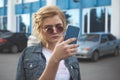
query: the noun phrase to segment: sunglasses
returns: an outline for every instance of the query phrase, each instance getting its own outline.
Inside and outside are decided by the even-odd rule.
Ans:
[[[42,29],[45,29],[43,30],[49,34],[53,34],[54,32],[53,26],[51,25],[47,25]],[[58,33],[62,33],[64,30],[63,26],[59,24],[58,23],[55,27],[55,28],[57,32]]]

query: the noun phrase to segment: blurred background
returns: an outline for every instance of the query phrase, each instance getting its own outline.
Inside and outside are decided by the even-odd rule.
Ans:
[[[110,32],[114,34],[115,36],[119,38],[120,36],[120,15],[120,1],[118,0],[0,0],[0,29],[5,30],[9,30],[13,32],[20,32],[31,33],[32,31],[32,15],[41,7],[45,5],[56,5],[61,8],[62,11],[66,14],[67,22],[68,23],[78,26],[81,29],[80,34],[94,32]]]
[[[106,42],[105,40],[104,45],[107,45],[107,51],[111,52],[110,44],[114,44],[115,45],[113,53],[115,53],[113,58],[113,55],[105,55],[101,57],[100,55],[94,56],[101,59],[99,59],[94,62],[89,59],[85,58],[83,54],[87,55],[86,54],[92,49],[91,55],[92,54],[97,51],[98,55],[101,50],[97,47],[93,49],[93,45],[96,42],[94,41],[88,43],[93,43],[91,44],[87,44],[88,46],[83,48],[79,48],[81,52],[77,54],[82,54],[83,57],[79,56],[78,60],[80,61],[80,65],[81,73],[82,80],[120,80],[120,75],[119,77],[120,71],[120,58],[119,54],[120,42],[120,0],[0,0],[0,80],[15,80],[15,79],[17,64],[19,57],[24,48],[28,47],[26,46],[31,46],[36,44],[40,42],[36,39],[36,38],[32,33],[32,17],[35,12],[40,8],[46,5],[55,5],[59,7],[64,13],[66,17],[67,21],[66,19],[67,24],[71,24],[76,26],[80,28],[80,31],[79,36],[83,35],[84,34],[89,34],[95,32],[111,33],[113,36],[113,38],[106,37]],[[90,45],[91,45],[91,47],[87,47]],[[85,52],[87,52],[86,53],[82,53],[83,52]],[[97,46],[100,46],[100,42],[99,45]],[[101,48],[104,49],[105,51],[105,48]],[[80,42],[79,42],[77,43],[82,43]]]

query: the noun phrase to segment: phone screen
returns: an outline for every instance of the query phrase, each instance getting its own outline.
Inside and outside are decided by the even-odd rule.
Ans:
[[[67,25],[67,29],[65,35],[65,39],[63,40],[66,40],[70,38],[78,38],[79,33],[80,29],[79,27],[71,25]],[[77,40],[70,43],[71,44],[76,44],[77,42]]]

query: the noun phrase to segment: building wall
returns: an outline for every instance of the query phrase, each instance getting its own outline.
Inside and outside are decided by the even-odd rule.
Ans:
[[[106,6],[111,5],[111,0],[82,0],[82,2],[83,8],[98,7],[99,5],[99,7],[102,6]],[[81,1],[81,0],[80,0],[80,1]]]
[[[111,33],[112,33],[118,38],[120,38],[120,0],[112,0],[112,13],[111,26]]]
[[[84,26],[83,24],[82,26],[83,22],[83,10],[85,9],[94,8],[108,6],[112,6],[112,4],[111,0],[85,0],[78,0],[78,2],[74,2],[74,0],[56,0],[56,5],[60,7],[63,11],[66,11],[71,13],[70,11],[76,11],[78,12],[79,10],[79,17],[78,15],[76,20],[80,20],[77,22],[78,25],[81,29],[81,34]],[[23,1],[19,4],[15,4],[15,13],[18,18],[23,15],[24,16],[26,14],[28,14],[30,19],[29,18],[30,27],[29,25],[30,29],[25,31],[30,32],[32,31],[32,16],[34,12],[35,12],[41,7],[45,5],[46,5],[46,0],[39,0],[34,2],[24,3],[24,0],[21,0]],[[6,7],[7,3],[7,0],[4,0],[4,6],[2,7],[0,7],[0,17],[7,16],[7,5]],[[118,2],[115,0],[112,0],[116,5],[117,3]],[[114,30],[113,26],[111,29],[113,30],[111,30],[114,34],[113,28]],[[19,32],[19,29],[16,29],[16,32]],[[20,21],[16,21],[17,23]],[[15,25],[19,25],[17,27],[20,25],[18,24]],[[118,10],[117,8],[116,12]],[[74,14],[75,14],[77,13],[72,13]],[[116,3],[115,2],[115,1],[116,1]],[[117,34],[118,36],[118,33]]]
[[[79,2],[75,2],[72,0],[56,0],[56,5],[60,7],[60,8],[64,10],[65,9],[70,9],[79,8],[81,4],[82,6],[82,8],[88,8],[93,7],[104,6],[111,5],[111,0],[91,0],[93,1],[89,0],[79,0]],[[16,10],[15,8],[16,14],[18,14],[29,13],[37,11],[39,8],[45,5],[46,5],[46,0],[39,0],[38,2],[34,2],[26,3],[22,2],[21,4],[16,4],[15,6]],[[4,6],[0,8],[0,16],[5,15],[7,15],[7,5],[6,7],[7,3],[7,0],[4,0]]]

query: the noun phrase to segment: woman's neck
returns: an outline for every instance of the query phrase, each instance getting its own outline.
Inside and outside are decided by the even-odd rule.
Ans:
[[[46,48],[52,51],[54,50],[56,44],[51,43],[53,44],[48,44]]]

